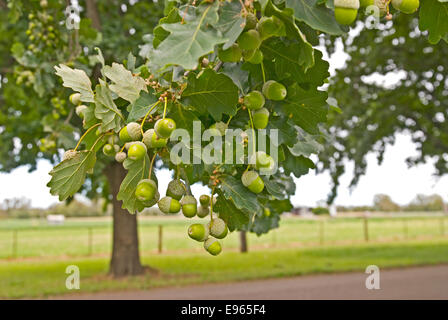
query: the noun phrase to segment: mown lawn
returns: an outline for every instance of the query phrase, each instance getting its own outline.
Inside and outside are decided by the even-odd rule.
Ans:
[[[45,220],[0,220],[0,259],[12,257],[15,253],[17,258],[26,257],[79,257],[86,256],[91,251],[93,255],[103,254],[108,255],[111,249],[112,230],[110,218],[93,218],[89,219],[68,219],[63,226],[48,226]],[[362,242],[365,238],[363,219],[357,218],[315,219],[307,219],[291,217],[286,217],[281,220],[279,228],[259,237],[250,233],[248,240],[251,247],[258,248],[281,248],[285,246],[298,245],[304,246],[324,244],[338,244]],[[139,231],[141,251],[149,253],[156,253],[158,246],[158,226],[163,225],[163,252],[174,253],[178,251],[203,252],[201,245],[188,238],[187,233],[188,225],[195,222],[206,222],[205,218],[191,220],[175,217],[144,217],[139,220]],[[391,241],[421,237],[441,236],[443,233],[448,234],[448,218],[430,216],[429,217],[385,218],[370,218],[368,224],[368,233],[369,241]],[[239,238],[237,233],[232,233],[223,241],[225,248],[239,248]],[[89,227],[92,235],[90,249],[89,247]],[[12,244],[15,236],[17,240],[16,247]]]
[[[80,268],[81,286],[80,292],[91,292],[107,290],[119,290],[146,289],[163,286],[178,286],[195,283],[220,282],[265,278],[293,276],[314,273],[322,273],[346,271],[364,271],[367,265],[375,264],[381,268],[444,263],[448,263],[448,239],[441,237],[428,240],[397,241],[386,243],[357,244],[338,246],[255,250],[246,254],[239,253],[235,250],[226,250],[218,257],[208,256],[202,252],[177,254],[147,255],[143,256],[143,262],[159,270],[159,275],[147,275],[118,280],[107,277],[108,256],[85,258],[80,257],[52,258],[36,258],[20,260],[0,260],[0,298],[37,297],[73,293],[65,288],[66,275],[65,270],[68,265],[76,265]]]

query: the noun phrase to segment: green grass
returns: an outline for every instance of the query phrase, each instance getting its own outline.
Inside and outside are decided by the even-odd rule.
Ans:
[[[48,226],[45,220],[0,220],[0,259],[12,257],[13,251],[13,230],[17,231],[17,257],[56,257],[60,256],[77,257],[86,256],[89,252],[89,234],[88,227],[92,229],[92,253],[96,255],[101,254],[106,255],[110,254],[112,234],[110,218],[90,218],[86,219],[68,219],[63,226]],[[158,234],[158,225],[163,225],[163,251],[174,253],[180,251],[203,252],[202,246],[187,237],[186,232],[188,225],[193,222],[206,220],[190,220],[174,217],[145,217],[140,219],[139,224],[140,245],[143,252],[152,253],[157,252]],[[369,218],[369,241],[385,241],[437,236],[441,235],[443,231],[440,217],[428,217],[388,218]],[[259,237],[250,233],[248,240],[251,248],[270,248],[303,245],[317,245],[321,242],[320,233],[321,221],[317,220],[290,217],[282,219],[279,228]],[[323,226],[324,230],[323,239],[325,244],[334,244],[364,242],[363,220],[358,218],[338,218],[336,219],[326,219]],[[224,247],[229,248],[237,248],[239,244],[238,233],[232,233],[224,241]],[[448,229],[448,222],[445,217],[444,226]]]
[[[381,268],[443,263],[448,263],[448,239],[440,237],[436,239],[426,240],[397,241],[391,243],[359,244],[336,246],[260,250],[242,254],[234,250],[224,251],[219,257],[212,257],[203,253],[168,254],[158,255],[144,255],[143,262],[159,270],[160,274],[156,276],[147,275],[119,280],[113,279],[107,276],[109,257],[41,259],[9,260],[0,260],[0,298],[37,297],[73,293],[65,288],[65,270],[68,265],[76,265],[80,268],[81,282],[81,292],[92,292],[108,290],[120,290],[143,289],[164,286],[178,286],[209,282],[221,282],[302,275],[313,273],[323,273],[345,271],[363,271],[369,264],[375,264]]]

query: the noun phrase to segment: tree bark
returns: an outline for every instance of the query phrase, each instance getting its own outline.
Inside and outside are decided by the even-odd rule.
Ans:
[[[121,182],[124,178],[126,173],[121,163],[113,162],[106,169],[106,174],[110,185],[110,189],[113,196],[113,247],[109,273],[118,278],[119,277],[142,274],[145,268],[141,265],[139,253],[139,247],[137,223],[137,214],[129,214],[126,210],[121,208],[121,201],[117,201],[117,196]]]
[[[245,253],[248,252],[247,238],[247,234],[246,231],[240,231],[240,251],[241,253]]]
[[[87,16],[92,22],[92,27],[98,30],[101,30],[101,22],[100,17],[96,3],[96,1],[94,0],[86,0],[86,10]]]

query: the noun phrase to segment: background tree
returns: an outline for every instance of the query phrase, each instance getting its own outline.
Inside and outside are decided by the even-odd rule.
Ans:
[[[419,11],[420,21],[413,15],[394,14],[393,21],[383,22],[378,28],[368,29],[362,23],[358,22],[359,31],[343,37],[344,51],[349,57],[344,67],[336,72],[329,85],[329,95],[337,100],[342,112],[331,112],[329,116],[328,143],[320,155],[319,171],[329,170],[333,180],[333,188],[328,200],[332,202],[336,195],[340,177],[345,171],[345,164],[348,159],[354,162],[354,176],[349,187],[354,187],[366,170],[366,155],[370,152],[375,152],[381,164],[386,146],[394,143],[396,134],[400,132],[409,133],[417,146],[420,155],[408,160],[409,165],[422,163],[431,159],[435,162],[436,174],[440,176],[448,172],[448,103],[448,43],[448,28],[447,21],[433,21],[438,27],[438,32],[427,31],[428,22],[426,17],[448,11],[448,3],[440,1],[423,0]],[[382,81],[376,82],[372,81],[371,75],[380,76],[383,80],[397,75],[399,80],[392,85],[386,86]],[[325,42],[330,53],[334,50],[334,42],[330,39]]]
[[[374,196],[373,205],[374,209],[378,211],[389,212],[395,212],[400,210],[400,206],[393,201],[389,195],[382,194],[378,194]]]
[[[137,1],[133,2],[88,0],[79,2],[82,7],[79,30],[69,30],[66,26],[66,8],[70,1],[12,1],[0,1],[0,32],[2,36],[0,40],[0,131],[0,170],[6,172],[23,165],[28,165],[30,170],[35,170],[38,159],[46,159],[54,163],[60,162],[60,155],[56,150],[72,148],[83,129],[82,122],[74,113],[74,106],[67,100],[71,91],[59,85],[60,81],[54,72],[54,66],[63,63],[85,70],[92,79],[96,79],[98,75],[95,46],[101,47],[104,58],[107,62],[124,60],[130,52],[138,52],[143,35],[151,31],[163,12],[163,6],[152,1]],[[82,193],[92,199],[101,197],[113,202],[114,228],[111,272],[117,276],[142,272],[138,251],[137,224],[136,216],[127,214],[116,200],[117,189],[124,174],[123,167],[113,164],[98,168],[83,186]],[[103,171],[109,174],[103,176]]]

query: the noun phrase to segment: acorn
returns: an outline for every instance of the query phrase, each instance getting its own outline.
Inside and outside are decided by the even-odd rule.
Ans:
[[[228,233],[228,229],[226,224],[225,221],[219,218],[215,218],[209,223],[210,235],[218,239],[222,239],[226,237]]]
[[[335,17],[337,22],[343,25],[349,25],[353,23],[356,19],[358,11],[358,10],[360,6],[359,0],[334,0],[335,12]]]
[[[197,212],[197,201],[194,197],[190,195],[185,195],[180,202],[182,206],[182,212],[185,217],[191,218],[195,216]]]
[[[254,193],[259,193],[263,191],[264,187],[264,182],[256,171],[246,171],[242,176],[242,182],[244,186]]]
[[[411,14],[415,12],[418,9],[419,5],[419,0],[392,0],[392,4],[394,8],[406,14]]]
[[[168,184],[166,195],[173,198],[174,199],[179,200],[183,197],[186,192],[186,188],[184,184],[181,180],[177,179],[173,180]]]
[[[159,208],[162,212],[167,214],[172,213],[177,213],[180,211],[181,207],[181,206],[178,200],[171,198],[173,197],[166,196],[158,201],[158,206]]]

